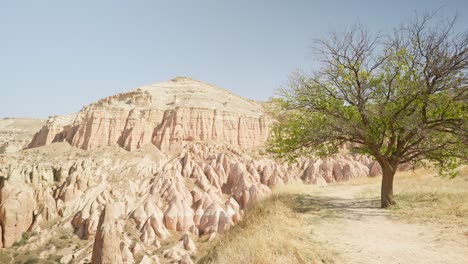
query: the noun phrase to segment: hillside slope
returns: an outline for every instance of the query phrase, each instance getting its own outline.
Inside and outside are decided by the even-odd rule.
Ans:
[[[11,153],[16,152],[28,146],[34,135],[45,124],[45,120],[29,118],[4,118],[0,120],[0,154],[7,153]]]
[[[145,86],[128,92],[110,96],[83,108],[80,112],[65,116],[55,116],[50,118],[47,123],[34,137],[29,147],[35,147],[47,145],[53,142],[67,142],[74,146],[84,149],[94,149],[100,146],[108,146],[117,145],[128,150],[134,150],[150,142],[164,151],[179,151],[186,142],[209,142],[226,143],[243,147],[254,147],[263,144],[269,136],[271,120],[263,111],[261,105],[255,101],[242,98],[227,91],[209,84],[184,77],[178,77],[166,82]]]

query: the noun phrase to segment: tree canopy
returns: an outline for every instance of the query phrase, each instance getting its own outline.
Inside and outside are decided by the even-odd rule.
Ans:
[[[440,19],[434,14],[426,14],[398,27],[390,34],[373,34],[363,26],[359,25],[341,34],[333,33],[327,38],[314,41],[321,67],[310,74],[298,73],[292,76],[289,87],[280,91],[280,97],[272,99],[276,106],[275,113],[278,121],[275,125],[268,149],[280,157],[292,159],[305,154],[328,155],[338,152],[340,146],[349,142],[353,151],[370,155],[379,163],[383,170],[382,193],[382,207],[386,207],[395,202],[393,196],[393,177],[399,165],[403,163],[426,162],[439,168],[441,174],[454,176],[454,170],[459,164],[468,161],[468,84],[467,80],[468,58],[468,31],[457,33],[454,29],[456,19]]]

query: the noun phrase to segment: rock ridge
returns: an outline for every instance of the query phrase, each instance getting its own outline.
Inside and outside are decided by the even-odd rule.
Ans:
[[[272,121],[268,115],[264,113],[261,105],[257,102],[239,97],[220,88],[184,77],[180,77],[170,81],[142,87],[132,91],[107,97],[85,107],[78,113],[66,116],[52,116],[41,130],[35,134],[28,147],[31,148],[48,145],[55,142],[65,142],[82,149],[94,149],[101,146],[108,146],[117,145],[128,150],[134,150],[150,142],[164,151],[177,151],[188,142],[213,142],[233,144],[246,148],[252,148],[263,144],[268,138]]]

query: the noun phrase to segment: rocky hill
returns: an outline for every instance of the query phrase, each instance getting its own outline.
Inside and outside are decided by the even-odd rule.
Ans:
[[[271,121],[263,112],[260,104],[254,101],[245,99],[209,84],[184,77],[179,77],[169,81],[139,88],[129,92],[111,96],[85,107],[78,113],[66,116],[55,116],[50,118],[47,123],[34,137],[29,147],[35,147],[47,145],[53,142],[67,142],[74,146],[84,149],[94,149],[100,146],[106,146],[117,145],[131,151],[148,143],[152,143],[164,151],[179,151],[185,142],[197,141],[226,143],[243,147],[251,147],[258,146],[266,140],[269,134]]]
[[[45,120],[29,118],[4,118],[0,120],[0,154],[7,153],[11,153],[16,152],[26,147],[27,147],[34,135],[41,127],[45,125]]]
[[[177,78],[167,82],[143,87],[133,91],[108,97],[86,107],[81,111],[72,115],[51,117],[34,137],[26,151],[0,156],[0,249],[0,257],[11,263],[32,262],[42,260],[65,263],[191,263],[195,251],[203,241],[214,239],[240,221],[249,207],[276,186],[293,183],[321,184],[378,174],[379,168],[367,157],[356,155],[340,155],[326,159],[304,158],[293,164],[283,164],[261,153],[261,147],[268,137],[271,121],[259,103],[238,97],[229,92],[205,83],[186,78]]]

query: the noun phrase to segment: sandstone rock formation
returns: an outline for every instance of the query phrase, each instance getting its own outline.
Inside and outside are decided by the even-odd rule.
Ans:
[[[34,223],[33,214],[35,205],[34,194],[32,188],[21,182],[11,181],[11,183],[7,181],[2,186],[0,192],[0,225],[2,229],[0,236],[1,243],[3,247],[10,247],[13,243],[21,238],[23,232],[28,230]]]
[[[118,264],[122,263],[122,257],[120,249],[119,225],[114,210],[113,205],[107,205],[103,210],[99,219],[99,223],[97,227],[97,230],[93,247],[92,260],[91,258],[93,264],[102,264],[113,263]]]
[[[197,249],[192,237],[224,233],[243,217],[245,209],[270,192],[273,187],[284,184],[303,182],[317,184],[322,184],[368,176],[373,162],[364,156],[341,155],[325,159],[302,159],[291,165],[281,164],[267,158],[257,159],[252,158],[240,148],[223,144],[187,143],[175,157],[164,154],[151,144],[131,153],[118,147],[99,148],[92,151],[85,151],[70,146],[66,143],[55,143],[49,146],[27,150],[21,153],[0,157],[1,198],[0,221],[3,237],[3,247],[9,247],[21,238],[22,233],[32,231],[44,235],[39,239],[33,239],[27,243],[38,250],[47,246],[59,232],[72,233],[77,240],[86,241],[89,246],[78,249],[72,254],[75,259],[89,260],[92,254],[94,263],[105,263],[104,259],[115,258],[119,261],[130,263],[159,248],[164,241],[174,239],[174,232],[179,233],[180,243],[158,256],[188,261],[187,255]],[[39,228],[56,222],[61,223],[56,231]],[[49,254],[57,254],[58,249],[53,249]],[[115,229],[118,225],[123,229]]]
[[[100,146],[118,145],[128,150],[133,150],[151,142],[164,151],[180,149],[184,142],[201,141],[219,142],[246,147],[253,147],[262,144],[269,136],[271,120],[263,112],[260,103],[239,97],[227,91],[208,84],[184,77],[179,77],[170,81],[143,87],[126,93],[119,94],[105,98],[84,108],[78,113],[66,116],[55,116],[50,118],[47,123],[34,137],[29,147],[35,147],[47,145],[53,142],[68,142],[72,145],[84,149],[94,149]]]
[[[271,122],[258,103],[240,98],[228,92],[204,83],[185,78],[178,78],[168,82],[141,88],[131,92],[112,96],[86,107],[77,114],[50,118],[45,126],[34,136],[28,150],[0,156],[0,247],[17,252],[32,254],[44,259],[52,258],[61,263],[161,263],[169,262],[190,263],[200,240],[213,239],[216,235],[227,231],[243,218],[245,210],[277,186],[294,183],[325,184],[378,174],[379,168],[366,156],[343,154],[324,159],[304,157],[293,164],[281,163],[259,153],[254,147],[262,145],[267,138]]]

